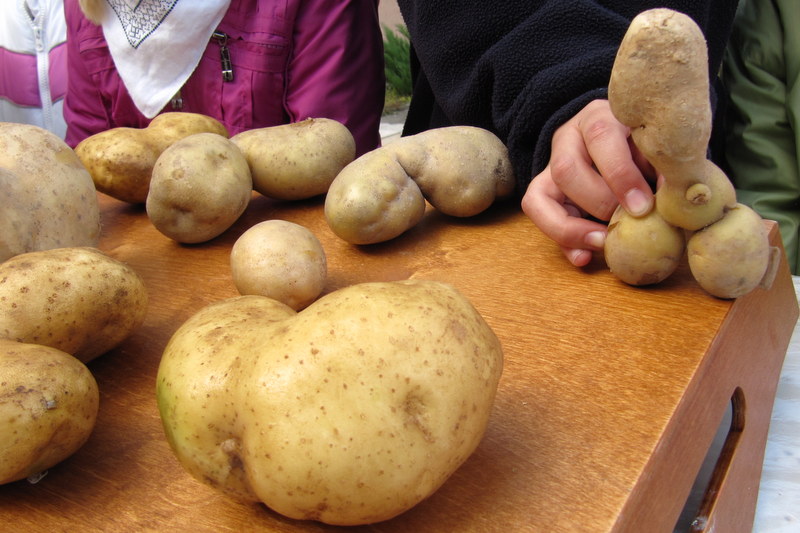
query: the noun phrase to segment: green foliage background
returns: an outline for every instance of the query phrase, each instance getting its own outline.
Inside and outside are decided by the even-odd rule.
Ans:
[[[386,93],[385,112],[392,112],[406,104],[410,98],[412,91],[412,85],[409,61],[410,49],[410,38],[406,25],[396,25],[396,32],[384,24],[384,53],[386,84]]]

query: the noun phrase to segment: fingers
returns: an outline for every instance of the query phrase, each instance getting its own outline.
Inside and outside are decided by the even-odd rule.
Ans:
[[[549,167],[532,180],[522,200],[522,208],[525,213],[540,229],[543,233],[558,244],[567,259],[575,266],[584,266],[591,260],[593,251],[602,250],[605,241],[606,227],[602,224],[585,219],[582,212],[566,198],[562,191],[553,181]]]
[[[643,169],[648,175],[652,175],[652,168],[635,148],[630,140],[629,129],[614,118],[606,100],[597,100],[590,103],[571,120],[559,129],[553,137],[551,161],[554,180],[568,196],[589,213],[602,220],[608,220],[619,202],[634,216],[640,216],[649,212],[653,205],[653,193],[643,174]]]
[[[561,247],[563,253],[573,265],[582,266],[590,262],[593,252],[603,250],[607,230],[603,224],[583,218],[587,213],[600,220],[608,220],[620,203],[633,216],[643,216],[654,207],[654,195],[646,178],[655,179],[655,171],[636,148],[630,137],[630,130],[614,118],[607,100],[596,100],[589,104],[556,131],[552,141],[550,162],[544,171],[532,180],[522,201],[523,210],[544,233]]]

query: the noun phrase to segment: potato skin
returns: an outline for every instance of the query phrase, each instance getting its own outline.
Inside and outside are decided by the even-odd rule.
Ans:
[[[697,282],[709,293],[719,298],[730,299],[745,295],[760,285],[770,265],[771,253],[767,231],[760,216],[750,208],[742,204],[738,204],[732,209],[728,210],[721,220],[693,234],[688,240],[687,249],[690,269]]]
[[[303,309],[317,298],[323,291],[327,277],[327,264],[325,252],[320,242],[310,230],[298,224],[282,220],[268,220],[257,224],[246,231],[238,238],[231,249],[230,260],[232,278],[239,293],[243,295],[259,295],[273,298],[284,303],[295,310]]]
[[[208,241],[224,232],[239,218],[248,205],[252,194],[252,181],[250,171],[243,154],[228,138],[212,133],[198,133],[180,140],[166,149],[158,159],[154,167],[146,204],[147,213],[154,226],[162,233],[173,240],[184,243],[196,243]]]
[[[685,239],[683,230],[675,227],[666,222],[655,209],[647,215],[638,218],[629,215],[620,205],[609,222],[608,231],[604,249],[605,260],[609,268],[618,278],[626,283],[637,286],[655,284],[661,282],[674,272],[682,259],[685,248]]]
[[[425,213],[426,201],[417,184],[409,176],[391,152],[379,149],[362,156],[344,168],[332,183],[325,200],[324,213],[328,225],[337,236],[351,244],[370,244],[387,241],[400,235],[418,223]]]
[[[346,126],[332,119],[320,118],[310,118],[300,122],[250,130],[235,135],[230,139],[243,151],[251,170],[254,190],[268,197],[285,200],[301,200],[326,193],[331,183],[339,172],[355,158],[356,148],[354,138]]]
[[[513,172],[506,147],[494,134],[481,128],[465,126],[454,126],[434,129],[403,138],[388,145],[364,154],[348,165],[337,175],[330,187],[325,202],[325,217],[332,231],[342,239],[353,244],[371,244],[395,238],[418,223],[424,215],[426,200],[439,211],[452,216],[465,217],[476,215],[490,206],[496,199],[510,196],[514,189]]]
[[[514,189],[513,171],[506,147],[498,137],[483,128],[464,126],[454,126],[428,130],[412,136],[404,137],[383,148],[394,154],[400,164],[419,187],[424,197],[438,210],[451,216],[466,217],[477,215],[489,207],[496,199],[510,196]]]
[[[85,363],[115,347],[143,322],[147,310],[148,296],[144,282],[133,269],[94,248],[84,247],[72,247],[20,254],[0,265],[0,338],[50,346],[73,355]]]
[[[437,490],[474,450],[485,432],[502,369],[503,355],[498,339],[470,303],[453,288],[440,282],[410,281],[359,284],[325,295],[298,314],[273,299],[247,295],[214,304],[198,312],[176,331],[164,351],[157,379],[158,402],[167,437],[181,463],[197,478],[240,498],[261,501],[284,516],[342,525],[363,524],[386,520],[408,509]]]
[[[100,232],[100,213],[95,187],[89,174],[71,148],[58,137],[45,129],[31,125],[0,122],[0,232],[0,262],[21,253],[67,246],[97,246]]]
[[[0,434],[3,442],[0,448],[0,485],[38,474],[57,464],[77,451],[88,439],[95,425],[99,401],[98,387],[91,373],[82,363],[72,356],[55,348],[0,339]]]
[[[159,156],[165,149],[179,140],[193,134],[204,132],[214,133],[227,137],[227,129],[215,119],[201,114],[180,112],[170,112],[157,115],[146,128],[119,127],[100,132],[85,139],[76,146],[75,151],[89,172],[98,190],[115,198],[130,203],[145,203],[147,196],[153,168]]]

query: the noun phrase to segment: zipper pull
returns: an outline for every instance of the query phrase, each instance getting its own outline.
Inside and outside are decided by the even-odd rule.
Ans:
[[[180,88],[175,94],[170,101],[171,106],[173,110],[178,110],[183,108],[183,101]]]
[[[227,46],[227,42],[229,37],[225,32],[215,31],[211,38],[219,44],[220,48],[220,54],[223,80],[227,82],[233,81],[233,75],[232,64],[229,50]]]

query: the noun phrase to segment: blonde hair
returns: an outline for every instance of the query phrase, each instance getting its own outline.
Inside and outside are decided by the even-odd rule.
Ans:
[[[107,4],[105,0],[79,0],[80,7],[87,19],[96,24],[100,24]]]

